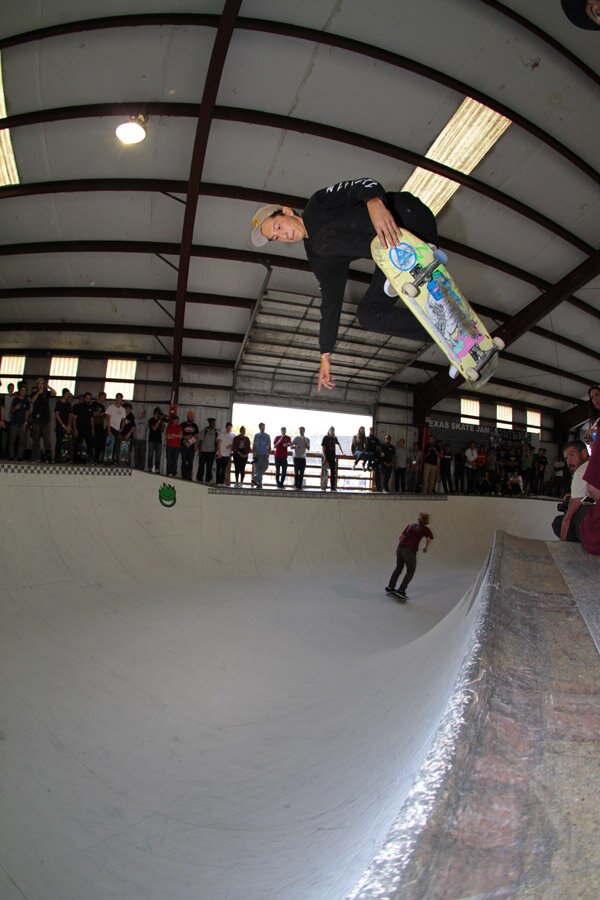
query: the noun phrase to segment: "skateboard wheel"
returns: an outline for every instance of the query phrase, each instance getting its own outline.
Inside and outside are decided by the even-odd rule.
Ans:
[[[466,380],[472,382],[476,382],[479,378],[479,372],[472,368],[471,368],[466,371]]]
[[[414,284],[410,282],[406,282],[402,287],[402,292],[407,296],[411,298],[415,298],[419,295],[419,290]]]
[[[505,347],[505,342],[501,338],[495,337],[497,338],[493,338],[493,343],[496,348],[498,351],[502,351]]]
[[[438,260],[440,264],[445,265],[448,263],[448,257],[445,252],[438,249],[434,251],[434,257]]]

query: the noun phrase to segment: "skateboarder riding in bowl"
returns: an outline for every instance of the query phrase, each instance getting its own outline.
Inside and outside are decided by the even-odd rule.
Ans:
[[[266,205],[257,210],[252,221],[252,242],[257,248],[272,242],[292,243],[303,240],[309,263],[321,286],[320,364],[318,387],[330,390],[336,385],[330,371],[331,356],[335,347],[350,263],[357,259],[372,259],[370,244],[376,235],[385,247],[398,246],[403,226],[428,243],[438,246],[438,236],[434,215],[418,198],[407,192],[386,193],[381,184],[369,177],[356,180],[341,182],[320,190],[311,196],[302,215],[285,205]],[[357,317],[362,329],[421,342],[430,342],[431,338],[409,310],[403,305],[396,306],[385,291],[386,279],[382,270],[376,268],[368,288],[358,306]]]

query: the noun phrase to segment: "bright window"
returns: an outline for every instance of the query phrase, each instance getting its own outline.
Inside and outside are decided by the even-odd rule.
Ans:
[[[513,424],[513,407],[497,404],[496,413],[497,427],[509,430],[512,430]]]
[[[461,398],[461,422],[467,424],[480,425],[480,402],[476,400]]]
[[[108,399],[114,399],[117,393],[121,393],[124,400],[132,400],[135,386],[135,379],[137,364],[136,360],[118,360],[110,359],[107,361],[106,378],[104,389]]]
[[[537,411],[531,410],[527,410],[527,431],[532,434],[541,435],[541,413]]]
[[[48,383],[54,389],[59,397],[62,393],[63,389],[67,388],[72,394],[75,394],[76,376],[79,362],[78,358],[68,357],[53,357],[51,361]]]
[[[3,379],[14,378],[21,378],[24,372],[26,357],[24,356],[2,356],[0,360],[0,375]]]

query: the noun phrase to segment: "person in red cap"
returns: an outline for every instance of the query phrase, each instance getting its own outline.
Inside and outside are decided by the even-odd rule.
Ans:
[[[272,242],[292,243],[303,241],[308,261],[321,286],[321,308],[320,341],[321,361],[317,388],[331,390],[336,385],[330,371],[330,359],[336,342],[350,263],[358,259],[371,259],[370,244],[376,235],[385,247],[398,246],[403,226],[434,247],[439,243],[434,215],[418,198],[407,192],[389,193],[375,179],[363,178],[352,181],[344,181],[318,191],[311,196],[302,215],[286,205],[269,204],[257,210],[252,220],[252,242],[257,248]],[[358,306],[357,319],[363,329],[383,334],[399,336],[422,343],[430,343],[430,337],[406,306],[391,299],[397,296],[380,269],[376,267],[369,286]]]
[[[388,585],[385,589],[388,594],[395,596],[399,603],[405,603],[409,599],[406,593],[406,589],[413,577],[416,569],[417,557],[420,541],[425,537],[425,545],[423,550],[425,554],[434,536],[428,526],[430,519],[429,514],[421,513],[418,518],[419,522],[407,525],[400,536],[397,551],[397,562],[396,567],[390,578]],[[395,587],[398,579],[406,566],[406,572],[399,588]]]

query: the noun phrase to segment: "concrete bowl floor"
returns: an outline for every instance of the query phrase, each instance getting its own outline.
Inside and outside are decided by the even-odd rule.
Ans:
[[[470,640],[475,607],[460,603],[486,560],[497,528],[528,538],[551,539],[552,504],[531,500],[458,497],[449,500],[366,497],[214,494],[194,484],[177,482],[177,506],[167,510],[158,503],[159,478],[143,473],[117,478],[58,472],[39,474],[25,470],[0,476],[0,709],[0,775],[3,798],[0,813],[0,898],[8,900],[340,900],[351,890],[385,837],[430,746]],[[429,512],[435,539],[427,555],[421,555],[405,607],[384,594],[400,530],[423,510]]]

